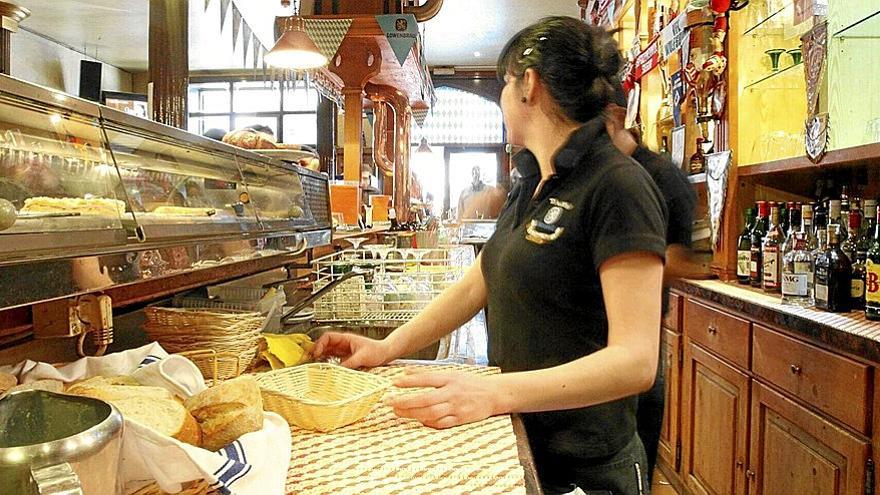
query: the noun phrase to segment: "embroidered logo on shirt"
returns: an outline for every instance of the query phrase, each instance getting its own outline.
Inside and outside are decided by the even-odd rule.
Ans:
[[[558,206],[552,206],[547,212],[544,217],[543,221],[548,224],[553,225],[557,223],[562,216],[564,212],[563,208]]]
[[[564,231],[564,227],[555,227],[544,222],[536,220],[531,220],[526,227],[526,239],[529,241],[539,245],[547,244],[556,240],[561,236]]]

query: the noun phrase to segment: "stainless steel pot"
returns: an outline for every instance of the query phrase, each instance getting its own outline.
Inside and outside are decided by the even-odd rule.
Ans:
[[[13,393],[0,400],[0,493],[7,494],[39,495],[120,494],[118,471],[122,442],[123,423],[121,415],[113,406],[99,400],[40,391],[23,391]]]

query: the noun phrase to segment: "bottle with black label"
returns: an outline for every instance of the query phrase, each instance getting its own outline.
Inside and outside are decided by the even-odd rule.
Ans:
[[[838,228],[828,228],[828,249],[816,260],[815,275],[815,304],[817,308],[835,312],[850,312],[852,300],[851,293],[852,266],[845,254],[839,249]]]
[[[745,227],[738,239],[737,250],[737,278],[739,283],[744,284],[748,284],[750,275],[751,247],[751,234],[756,222],[756,208],[747,208],[746,213]]]

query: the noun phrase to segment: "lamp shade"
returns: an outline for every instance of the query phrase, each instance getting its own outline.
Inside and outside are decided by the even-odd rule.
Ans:
[[[298,15],[288,19],[284,26],[285,31],[270,51],[265,55],[265,60],[268,65],[275,67],[288,69],[305,70],[322,67],[328,64],[328,60],[319,50],[317,46],[305,30],[304,21]]]
[[[423,138],[422,136],[420,144],[416,151],[418,153],[432,153],[432,151],[428,144],[427,140],[424,136]]]

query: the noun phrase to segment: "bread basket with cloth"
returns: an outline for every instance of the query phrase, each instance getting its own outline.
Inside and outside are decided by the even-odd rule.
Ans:
[[[280,415],[262,411],[262,425],[256,425],[257,430],[240,435],[234,430],[241,427],[242,420],[236,417],[224,418],[221,404],[211,400],[245,401],[236,397],[239,388],[232,381],[253,379],[246,377],[219,384],[224,390],[207,389],[202,375],[194,364],[181,356],[168,354],[157,342],[142,347],[101,357],[87,357],[60,367],[28,360],[14,366],[0,367],[0,371],[12,374],[25,386],[35,382],[73,384],[69,389],[94,387],[100,390],[101,398],[122,405],[124,428],[120,476],[126,493],[144,493],[143,488],[155,484],[162,492],[177,493],[196,480],[217,493],[247,495],[283,494],[291,451],[291,439],[289,425]],[[145,390],[137,397],[121,397],[117,390],[139,388],[103,384],[100,388],[95,383],[108,380],[93,377],[114,377],[118,381],[135,380]],[[161,393],[187,401],[183,416],[174,416],[173,405]],[[200,410],[212,410],[216,428],[198,418]],[[194,430],[187,409],[200,421],[201,427]],[[191,442],[208,446],[211,450],[195,446]]]

